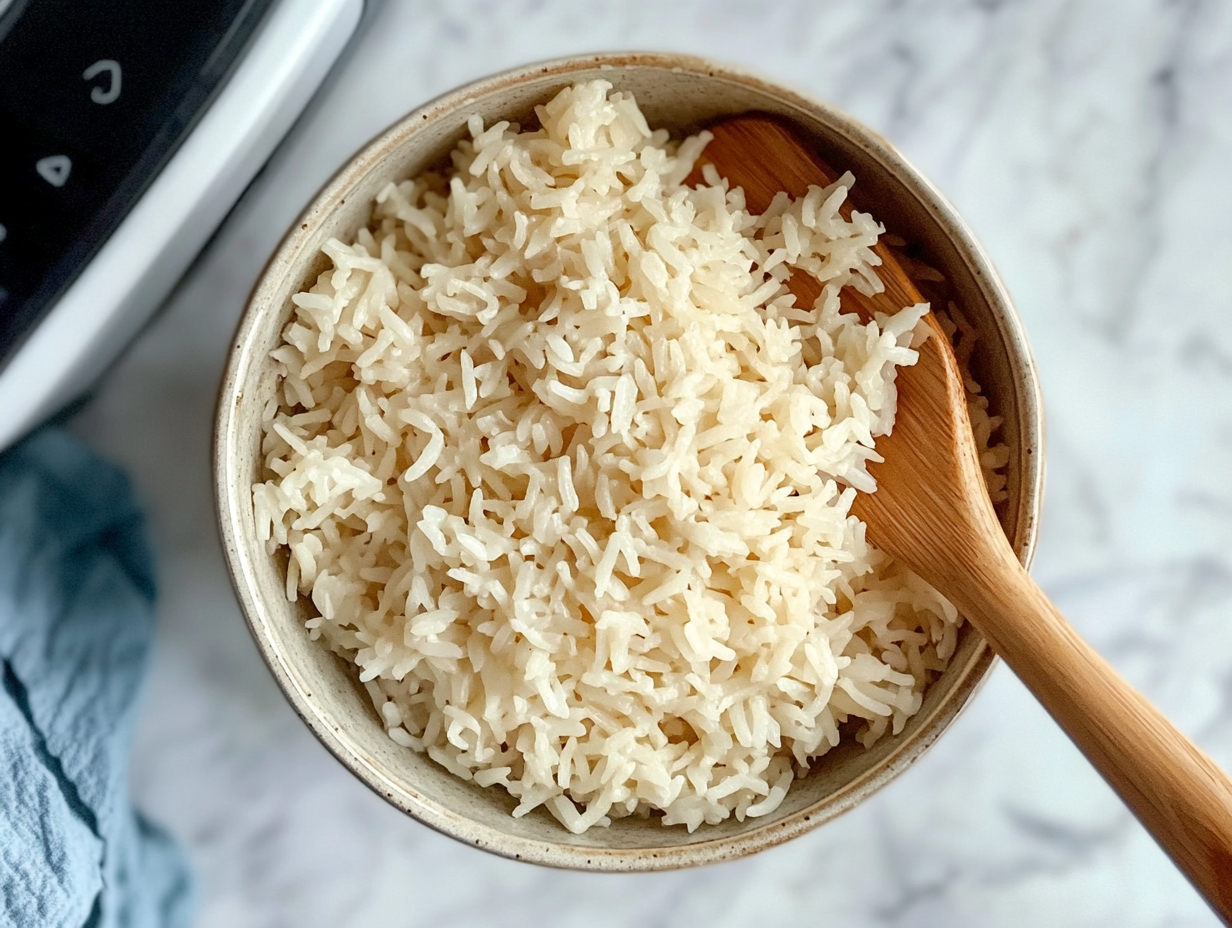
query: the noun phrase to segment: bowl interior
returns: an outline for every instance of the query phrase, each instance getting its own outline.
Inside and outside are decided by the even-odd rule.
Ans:
[[[952,210],[886,142],[839,112],[739,71],[680,56],[607,55],[523,68],[464,88],[419,109],[373,142],[333,180],[292,229],[264,273],[237,333],[220,398],[215,453],[220,525],[236,589],[260,650],[297,711],[332,752],[357,775],[396,806],[454,837],[511,857],[555,865],[600,869],[654,869],[731,858],[787,839],[852,807],[911,763],[947,727],[989,669],[993,656],[981,638],[966,624],[949,670],[928,690],[923,707],[900,736],[884,738],[869,751],[848,743],[826,755],[809,777],[796,783],[779,809],[766,818],[687,830],[634,817],[573,837],[543,810],[515,820],[508,814],[516,802],[502,791],[464,783],[431,761],[390,741],[350,667],[307,636],[304,606],[285,599],[285,561],[266,553],[255,532],[250,488],[263,478],[260,452],[262,411],[276,392],[276,372],[269,357],[291,312],[290,296],[309,285],[328,264],[319,249],[330,236],[349,240],[369,218],[371,201],[386,182],[414,175],[442,160],[465,133],[466,118],[477,112],[487,124],[502,119],[526,122],[538,105],[569,83],[601,77],[635,94],[650,123],[683,137],[726,115],[757,110],[788,118],[832,166],[854,171],[860,198],[888,228],[922,247],[929,261],[947,276],[963,311],[980,334],[973,365],[996,414],[1004,417],[1003,437],[1010,448],[1008,502],[1000,507],[1003,525],[1020,556],[1028,561],[1034,543],[1042,477],[1042,421],[1034,370],[1017,318],[991,266]]]

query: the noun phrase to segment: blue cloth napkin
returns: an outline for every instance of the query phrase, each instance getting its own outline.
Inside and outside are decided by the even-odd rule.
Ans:
[[[41,431],[0,456],[0,923],[19,928],[168,928],[187,925],[191,916],[190,882],[185,862],[169,838],[134,811],[127,792],[128,757],[153,634],[154,578],[142,518],[123,473],[104,463],[61,430]]]

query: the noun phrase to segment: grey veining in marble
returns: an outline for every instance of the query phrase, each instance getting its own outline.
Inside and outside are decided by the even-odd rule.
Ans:
[[[408,109],[471,78],[531,60],[597,49],[674,49],[735,61],[834,101],[888,136],[959,206],[1002,271],[1024,318],[1040,368],[1049,415],[1049,481],[1036,576],[1082,633],[1222,764],[1232,763],[1232,395],[1232,301],[1232,5],[1221,0],[942,0],[919,2],[581,0],[389,2],[375,10],[351,56],[188,276],[160,318],[107,379],[77,427],[105,452],[128,465],[149,508],[161,558],[161,643],[134,764],[137,799],[185,841],[202,880],[201,928],[448,925],[733,926],[788,923],[909,926],[1205,926],[1217,923],[1132,818],[1003,666],[950,731],[916,767],[853,813],[793,843],[744,861],[696,871],[629,876],[558,873],[496,859],[438,836],[385,805],[328,756],[291,712],[258,659],[235,605],[216,542],[207,468],[213,397],[232,326],[262,263],[301,206],[352,150]]]

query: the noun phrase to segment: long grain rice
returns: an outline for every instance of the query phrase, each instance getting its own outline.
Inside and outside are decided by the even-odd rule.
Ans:
[[[866,213],[839,214],[853,177],[794,201],[783,195],[760,217],[709,168],[701,188],[681,185],[708,139],[706,132],[676,145],[647,125],[633,98],[597,81],[568,88],[537,110],[539,129],[473,120],[447,171],[387,185],[355,242],[325,245],[332,266],[300,295],[277,351],[282,396],[268,408],[263,448],[269,478],[253,488],[256,520],[270,551],[288,550],[288,595],[312,602],[309,632],[353,662],[390,737],[483,786],[500,785],[519,800],[515,816],[543,806],[573,833],[631,814],[661,813],[664,824],[698,825],[773,813],[794,778],[847,736],[867,745],[903,727],[955,650],[959,616],[935,590],[866,543],[863,526],[849,511],[854,494],[875,489],[865,467],[894,420],[894,370],[917,359],[911,343],[925,304],[865,324],[838,311],[841,286],[879,291],[873,247],[882,228]],[[793,272],[812,273],[825,287],[815,306],[799,307],[783,282]],[[972,398],[984,445],[999,424]],[[992,449],[984,463],[1004,466],[1004,450]]]

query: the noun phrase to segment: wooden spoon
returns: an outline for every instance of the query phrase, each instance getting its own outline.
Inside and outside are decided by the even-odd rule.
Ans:
[[[876,440],[885,462],[868,466],[879,490],[858,495],[852,510],[866,523],[869,541],[914,570],[955,604],[1020,678],[1118,794],[1226,924],[1232,925],[1232,783],[1222,771],[1081,639],[1022,567],[1004,534],[986,490],[968,416],[963,381],[948,340],[931,313],[926,318],[932,332],[920,348],[918,364],[898,371],[898,410],[892,433]],[[767,116],[736,117],[712,127],[714,138],[703,155],[733,186],[743,186],[749,210],[762,213],[779,190],[802,197],[810,185],[827,186],[839,177],[781,124]],[[894,312],[924,300],[891,252],[878,244],[884,293],[869,298],[848,287],[842,291],[843,307],[870,319],[872,311]],[[801,306],[811,306],[821,289],[807,274],[795,274],[789,283]],[[700,182],[700,165],[689,182]]]

